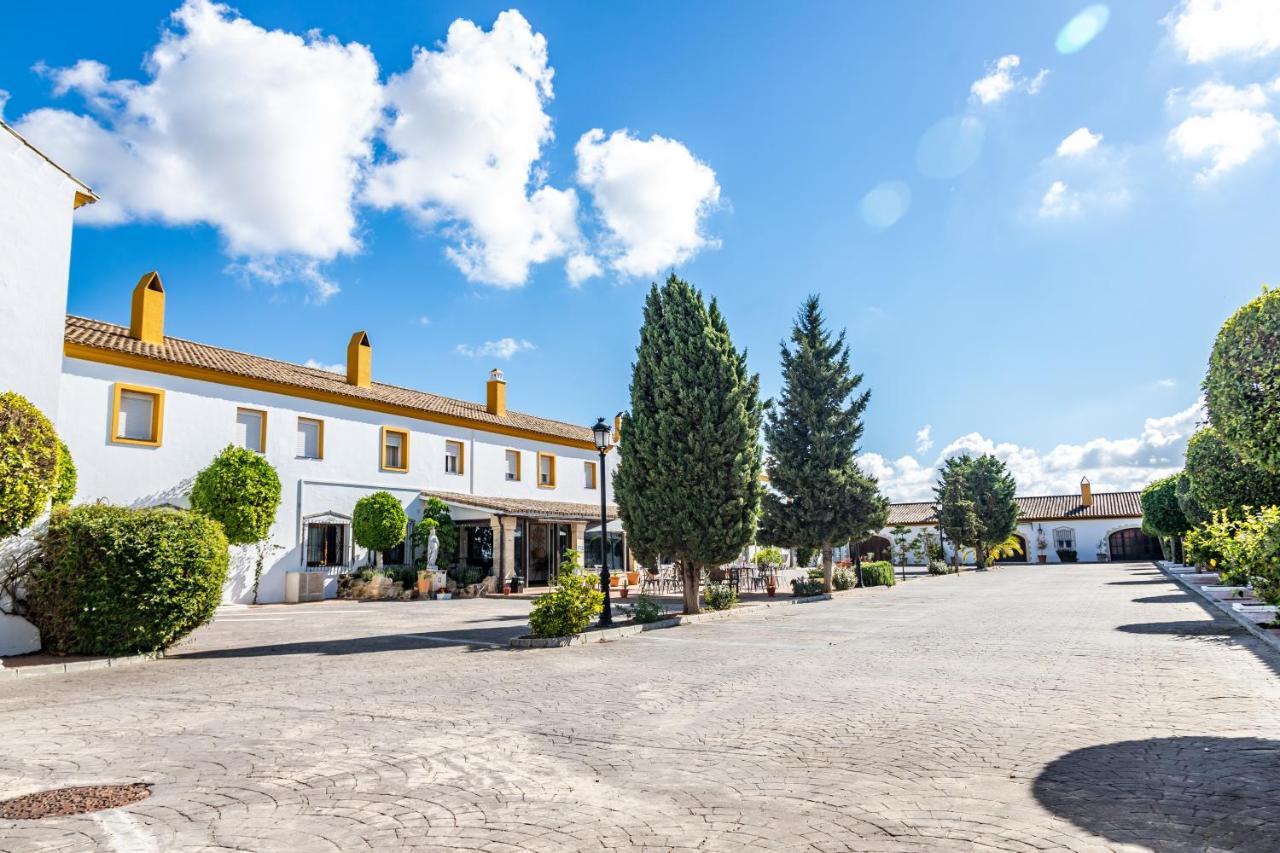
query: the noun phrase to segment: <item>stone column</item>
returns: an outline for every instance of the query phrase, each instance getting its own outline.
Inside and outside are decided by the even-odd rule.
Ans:
[[[586,522],[574,522],[570,524],[571,530],[571,538],[572,546],[582,557],[585,567],[587,564],[587,556],[585,553],[585,536]]]
[[[494,516],[493,522],[496,570],[497,568],[499,591],[503,582],[513,577],[515,573],[516,562],[515,547],[515,532],[519,520],[513,516]]]

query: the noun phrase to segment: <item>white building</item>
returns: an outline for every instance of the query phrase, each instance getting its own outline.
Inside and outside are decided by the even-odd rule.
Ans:
[[[1082,481],[1080,494],[1018,497],[1019,516],[1016,533],[1023,552],[1000,562],[1061,562],[1058,550],[1074,551],[1079,562],[1160,559],[1159,541],[1141,531],[1142,515],[1138,491],[1093,493],[1087,478]],[[863,558],[886,559],[897,550],[893,543],[893,527],[900,525],[908,529],[909,541],[913,543],[928,530],[937,542],[939,533],[934,502],[891,504],[888,523],[879,533],[859,545]],[[923,561],[915,554],[910,554],[908,562],[918,564]],[[943,541],[948,557],[954,553],[951,544]]]
[[[489,375],[483,403],[458,400],[373,381],[374,347],[366,333],[357,331],[349,340],[346,376],[165,335],[166,286],[154,271],[143,275],[131,292],[122,285],[120,299],[131,301],[128,327],[65,314],[72,207],[95,198],[90,191],[38,153],[6,126],[0,156],[0,319],[23,333],[0,335],[0,389],[20,391],[53,418],[79,469],[76,502],[104,500],[129,506],[185,505],[192,480],[229,443],[262,453],[280,474],[283,492],[258,601],[283,601],[288,571],[325,573],[328,596],[335,594],[337,574],[370,559],[352,540],[349,517],[358,498],[382,489],[398,497],[414,521],[427,497],[444,499],[459,525],[459,562],[483,567],[497,583],[514,576],[533,586],[553,582],[564,549],[589,547],[598,554],[601,482],[608,482],[618,455],[611,451],[603,473],[590,428],[507,410],[505,377],[497,369]],[[242,603],[251,597],[253,559],[244,553],[235,561],[223,598]],[[412,564],[412,543],[382,555],[387,563]],[[626,552],[615,534],[612,553]]]

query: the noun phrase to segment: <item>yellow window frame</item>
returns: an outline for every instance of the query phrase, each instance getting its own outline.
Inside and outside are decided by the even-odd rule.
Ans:
[[[598,478],[597,463],[589,460],[584,460],[584,464],[590,473],[590,483],[585,487],[593,490],[598,488]]]
[[[314,423],[318,425],[317,436],[317,457],[310,457],[300,456],[296,458],[308,459],[323,460],[325,451],[325,424],[324,419],[301,416],[299,416],[297,420],[300,425],[303,422]]]
[[[262,410],[249,407],[236,407],[237,416],[241,413],[248,413],[255,414],[260,416],[260,453],[265,455],[267,446],[267,419],[268,415],[266,410]]]
[[[505,470],[506,454],[515,454],[515,459],[516,463],[515,470],[515,478],[512,480],[507,480],[507,482],[518,482],[522,481],[522,459],[523,455],[519,450],[511,448],[507,448],[504,453],[504,481],[505,479]]]
[[[539,451],[537,455],[538,456],[537,475],[536,473],[538,487],[546,489],[554,489],[556,485],[556,457],[553,453]],[[549,483],[542,483],[542,459],[550,459],[549,472]]]
[[[458,462],[456,471],[450,472],[446,470],[445,474],[453,474],[461,476],[465,473],[465,442],[458,440],[445,440],[446,458],[447,461],[449,446],[456,446],[457,450],[457,458]]]
[[[404,473],[409,470],[409,431],[405,429],[383,426],[381,430],[380,444],[381,448],[380,458],[381,462],[381,470],[386,471]],[[387,437],[392,434],[401,436],[401,466],[392,466],[387,463],[388,448]]]
[[[159,447],[162,443],[163,417],[165,390],[156,388],[117,382],[114,386],[111,418],[109,424],[109,439],[111,443],[136,446]],[[151,439],[147,440],[125,438],[118,435],[119,420],[122,394],[126,391],[150,396],[154,399],[152,410]]]

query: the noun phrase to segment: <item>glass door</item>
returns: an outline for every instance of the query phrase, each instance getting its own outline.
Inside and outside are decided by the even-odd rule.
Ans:
[[[546,586],[551,583],[554,562],[552,558],[551,537],[552,526],[541,522],[528,522],[526,530],[526,538],[528,551],[527,568],[527,586]]]

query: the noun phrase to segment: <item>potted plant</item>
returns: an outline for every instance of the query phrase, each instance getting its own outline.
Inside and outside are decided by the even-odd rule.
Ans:
[[[630,582],[630,573],[623,573],[620,577],[620,583],[617,585],[620,598],[625,599],[628,597]]]
[[[1096,549],[1096,558],[1098,562],[1106,562],[1109,556],[1107,541],[1105,538],[1099,540]]]
[[[502,594],[506,596],[510,595],[512,586],[510,579],[504,580],[502,590]]]
[[[775,597],[777,588],[777,582],[776,575],[769,573],[765,579],[765,588],[767,597],[771,598]]]
[[[1038,564],[1047,564],[1047,555],[1046,553],[1048,545],[1042,527],[1040,527],[1037,534],[1036,546],[1038,551],[1037,560]]]
[[[432,576],[433,572],[419,570],[417,573],[416,589],[420,596],[424,596],[428,595],[431,589]]]

